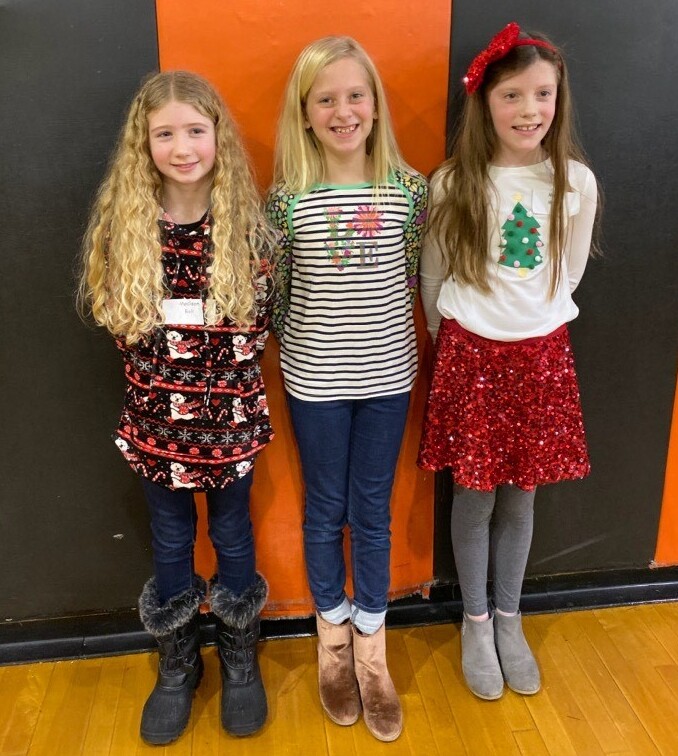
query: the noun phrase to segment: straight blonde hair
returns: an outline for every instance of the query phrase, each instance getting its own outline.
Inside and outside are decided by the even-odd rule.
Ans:
[[[375,186],[387,183],[394,169],[409,169],[400,154],[395,138],[383,86],[375,65],[362,47],[353,38],[345,36],[329,36],[312,42],[301,52],[294,65],[286,87],[283,106],[279,122],[275,158],[274,181],[284,183],[292,193],[302,192],[323,181],[326,171],[324,150],[311,128],[306,127],[306,105],[309,92],[317,76],[326,66],[345,58],[351,58],[358,62],[365,70],[373,97],[378,118],[374,123],[365,148],[372,161]]]

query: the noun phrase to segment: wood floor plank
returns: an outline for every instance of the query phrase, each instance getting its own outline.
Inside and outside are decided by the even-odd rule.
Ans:
[[[296,638],[283,641],[268,641],[264,643],[260,659],[269,699],[269,720],[260,734],[254,736],[269,754],[316,753],[321,756],[327,753],[325,726],[317,691],[315,638]],[[252,753],[235,749],[227,753]]]
[[[417,750],[421,753],[433,756],[438,753],[438,747],[433,732],[434,727],[429,719],[419,682],[415,673],[405,640],[406,631],[387,631],[387,657],[389,670],[402,705],[404,727],[399,740],[408,745],[409,753]],[[450,749],[446,749],[445,753],[451,753]]]
[[[61,726],[61,714],[69,704],[69,692],[73,679],[76,675],[79,662],[70,661],[68,662],[56,662],[49,683],[39,714],[30,746],[30,752],[35,754],[56,752],[53,749],[54,743],[58,741],[63,733]]]
[[[586,632],[623,693],[659,751],[665,753],[673,753],[678,747],[678,739],[673,721],[665,717],[665,712],[675,709],[675,698],[654,668],[647,668],[647,656],[640,659],[636,665],[630,657],[629,646],[635,646],[636,642],[631,630],[625,637],[623,631],[610,633],[609,629],[614,629],[615,625],[606,620],[607,631],[598,619],[602,611],[596,611],[592,613],[586,613],[579,619]]]
[[[631,663],[642,662],[652,666],[673,663],[673,659],[644,620],[644,606],[638,607],[621,607],[610,610],[597,610],[593,612],[605,632],[613,639],[618,638],[623,641],[617,646],[623,656]]]
[[[535,730],[526,730],[514,732],[514,737],[522,756],[549,756],[549,752],[544,742],[539,733]]]
[[[676,620],[675,624],[670,621],[670,608],[665,605],[665,610],[660,612],[659,605],[650,605],[638,607],[647,629],[654,634],[657,639],[662,645],[673,661],[674,663],[678,663],[678,604],[672,604],[671,607],[676,616]]]
[[[83,742],[81,753],[87,756],[107,756],[110,750],[112,734],[112,722],[115,717],[126,665],[126,656],[117,656],[102,659],[100,672],[95,689],[92,696],[92,705],[86,733]]]
[[[411,664],[422,701],[437,749],[437,753],[454,755],[467,753],[445,694],[445,684],[441,679],[426,638],[425,628],[418,627],[402,631],[403,642]]]
[[[54,668],[54,663],[46,663],[22,666],[3,667],[0,682],[0,753],[4,756],[24,754],[28,752]]]
[[[119,697],[113,719],[110,747],[109,752],[110,756],[127,756],[138,753],[146,754],[159,752],[164,755],[164,748],[160,747],[153,749],[141,740],[139,730],[143,706],[155,683],[157,664],[157,653],[126,656]]]
[[[575,612],[558,615],[558,628],[596,691],[612,719],[622,735],[627,747],[634,753],[641,755],[657,754],[657,750],[643,724],[610,670],[605,663],[585,629],[584,619],[588,614],[595,621],[592,612]]]
[[[189,728],[176,743],[166,747],[149,747],[138,738],[141,709],[155,681],[157,658],[154,654],[6,667],[0,667],[0,756],[96,756],[146,754],[163,756],[425,756],[465,754],[533,756],[599,753],[634,756],[678,753],[678,729],[674,724],[678,707],[678,603],[524,617],[525,631],[543,670],[544,689],[534,697],[523,697],[507,690],[501,701],[481,702],[468,691],[461,674],[459,624],[387,631],[387,650],[390,670],[403,704],[406,725],[399,741],[383,744],[372,737],[362,721],[346,729],[331,723],[323,713],[318,699],[315,637],[262,642],[260,660],[269,700],[270,718],[261,732],[249,738],[233,738],[222,731],[219,719],[220,671],[215,648],[202,649],[206,674],[196,694]]]
[[[566,723],[573,717],[583,717],[589,727],[581,732],[585,740],[593,737],[602,753],[616,753],[627,748],[626,742],[585,671],[561,632],[560,627],[562,615],[555,614],[531,617],[529,627],[533,627],[540,633],[542,640],[539,658],[545,676],[554,682],[554,674],[557,678],[555,687],[567,692],[568,708]],[[573,738],[573,743],[577,747],[577,739]]]
[[[53,753],[66,754],[78,754],[82,752],[91,714],[94,694],[100,677],[102,663],[102,659],[86,659],[78,662],[73,662],[76,668],[64,705],[57,714],[59,731],[57,736],[52,742]],[[70,662],[59,662],[65,664]]]

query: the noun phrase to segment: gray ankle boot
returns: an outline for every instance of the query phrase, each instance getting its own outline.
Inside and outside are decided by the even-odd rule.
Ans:
[[[503,695],[504,682],[495,647],[494,628],[492,615],[485,621],[476,621],[470,620],[464,615],[461,634],[462,658],[462,668],[465,680],[471,692],[480,698],[487,700],[494,700],[499,698]]]
[[[538,692],[541,686],[539,668],[523,634],[521,616],[520,612],[514,616],[504,616],[496,612],[494,616],[495,637],[496,647],[504,678],[510,689],[524,695],[532,695]]]

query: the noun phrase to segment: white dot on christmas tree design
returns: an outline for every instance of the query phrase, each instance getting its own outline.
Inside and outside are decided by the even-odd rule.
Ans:
[[[516,269],[519,275],[523,276],[542,262],[541,249],[543,245],[539,231],[540,225],[533,215],[527,211],[521,203],[517,202],[512,212],[502,226],[502,237],[500,244],[499,264]]]

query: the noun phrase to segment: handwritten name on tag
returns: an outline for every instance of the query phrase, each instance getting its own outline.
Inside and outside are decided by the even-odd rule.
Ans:
[[[204,325],[203,303],[201,299],[172,299],[170,300],[163,300],[162,304],[166,325]]]

